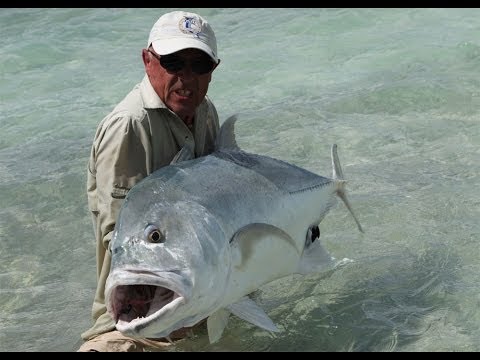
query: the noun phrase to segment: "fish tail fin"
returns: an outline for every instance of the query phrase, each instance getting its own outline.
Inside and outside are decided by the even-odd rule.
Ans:
[[[346,195],[346,184],[347,182],[344,177],[343,171],[341,167],[337,152],[337,145],[333,143],[331,150],[332,166],[333,170],[333,174],[332,176],[335,182],[336,190],[337,195],[340,197],[353,217],[355,221],[360,232],[364,233],[360,223],[357,218],[350,204]]]

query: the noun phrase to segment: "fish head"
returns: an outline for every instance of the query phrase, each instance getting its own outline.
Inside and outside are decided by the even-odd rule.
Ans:
[[[229,242],[214,215],[210,213],[198,202],[171,189],[167,194],[160,195],[158,190],[145,194],[132,187],[122,207],[111,242],[111,269],[106,283],[105,298],[107,309],[116,323],[116,329],[129,336],[156,338],[167,336],[173,331],[186,326],[192,326],[215,311],[222,300],[230,272],[231,262]]]

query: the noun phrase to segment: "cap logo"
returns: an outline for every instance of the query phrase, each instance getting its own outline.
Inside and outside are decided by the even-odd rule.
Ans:
[[[199,37],[198,33],[201,33],[202,29],[202,28],[201,24],[197,18],[184,16],[180,21],[179,24],[179,29],[184,33],[193,35]]]

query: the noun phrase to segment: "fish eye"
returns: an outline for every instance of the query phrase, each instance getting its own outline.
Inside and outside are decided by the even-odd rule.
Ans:
[[[149,242],[156,243],[162,243],[166,240],[163,234],[157,226],[150,224],[145,228],[144,233],[145,237]]]

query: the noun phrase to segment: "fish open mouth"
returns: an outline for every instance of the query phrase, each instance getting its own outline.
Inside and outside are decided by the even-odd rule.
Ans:
[[[119,285],[114,288],[111,295],[111,303],[110,301],[112,315],[116,323],[121,326],[135,325],[135,327],[140,327],[143,322],[155,314],[159,315],[177,307],[178,303],[184,298],[170,289],[161,286],[149,285]]]

